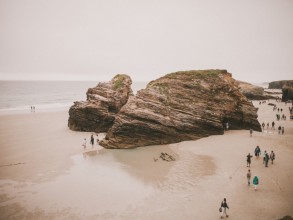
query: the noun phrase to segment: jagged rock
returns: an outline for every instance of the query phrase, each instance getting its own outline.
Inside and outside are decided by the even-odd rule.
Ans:
[[[265,92],[264,88],[260,87],[261,86],[256,86],[246,82],[240,81],[236,81],[240,89],[240,93],[241,91],[248,99],[253,100],[262,100],[274,98],[274,97],[270,95],[266,92]]]
[[[223,122],[229,122],[230,129],[253,129],[257,131],[261,131],[261,127],[257,119],[256,109],[239,90],[235,81],[226,70],[204,70],[200,71],[185,71],[168,74],[165,76],[149,83],[145,89],[139,91],[135,97],[130,97],[126,105],[124,105],[116,116],[114,124],[105,137],[99,144],[106,148],[130,148],[151,145],[174,143],[186,140],[194,140],[211,135],[216,135],[223,134]]]
[[[267,88],[272,89],[283,89],[285,87],[291,87],[292,89],[293,85],[293,80],[283,80],[279,81],[274,81],[269,83],[269,87]]]
[[[131,87],[132,81],[130,77],[126,75],[122,74],[117,74],[111,81],[107,83],[99,83],[96,87],[88,89],[87,94],[87,101],[74,102],[69,111],[69,116],[68,125],[71,130],[81,131],[106,132],[113,124],[116,115],[120,110],[123,105],[127,102],[129,97],[133,95]]]

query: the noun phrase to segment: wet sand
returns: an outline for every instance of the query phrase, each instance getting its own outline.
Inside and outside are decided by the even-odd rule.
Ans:
[[[286,215],[293,215],[293,121],[289,121],[289,113],[288,106],[283,103],[277,103],[278,107],[283,108],[287,117],[286,121],[276,121],[275,117],[276,111],[266,104],[262,105],[254,103],[259,109],[259,121],[264,123],[275,121],[277,127],[280,125],[285,127],[285,135],[279,135],[276,130],[269,129],[262,132],[253,132],[253,136],[249,137],[249,131],[228,131],[223,135],[204,138],[197,141],[191,141],[161,146],[144,147],[130,150],[108,150],[96,145],[92,148],[89,143],[86,150],[81,146],[85,137],[89,140],[91,132],[74,132],[67,129],[68,111],[21,114],[0,115],[0,219],[152,219],[183,219],[220,219],[218,210],[222,199],[226,196],[229,207],[229,219],[243,220],[248,219],[278,219]],[[246,180],[246,156],[250,151],[252,155],[257,144],[263,150],[276,152],[275,164],[265,168],[261,159],[252,158],[251,171],[253,175],[257,174],[260,179],[260,185],[258,191],[254,191],[252,186],[248,187]],[[165,162],[159,157],[162,151],[175,157],[176,161]]]

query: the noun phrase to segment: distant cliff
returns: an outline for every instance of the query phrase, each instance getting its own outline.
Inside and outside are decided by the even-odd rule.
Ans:
[[[130,77],[126,75],[117,74],[110,82],[104,83],[99,83],[96,87],[88,89],[87,94],[87,101],[82,101],[76,102],[71,107],[69,111],[69,115],[68,126],[71,130],[83,131],[106,132],[113,124],[116,115],[120,110],[123,105],[125,105],[131,95],[133,95],[131,87],[132,81]]]
[[[236,82],[240,89],[240,92],[244,94],[248,99],[253,100],[263,100],[273,98],[275,98],[269,94],[268,94],[263,90],[265,89],[259,86],[256,86],[252,84],[246,82],[240,81],[236,81]]]
[[[257,119],[257,110],[239,90],[237,84],[230,74],[225,70],[202,70],[200,71],[184,71],[172,73],[158,79],[150,82],[145,89],[139,91],[135,97],[133,96],[129,98],[128,102],[124,105],[116,116],[114,123],[104,139],[99,143],[106,148],[131,148],[150,145],[174,143],[187,140],[194,140],[211,135],[223,134],[223,122],[229,122],[230,129],[253,129],[257,131],[261,131],[260,125]]]
[[[267,88],[272,89],[282,89],[286,87],[292,88],[293,86],[293,80],[283,80],[281,81],[274,81],[269,83],[269,87]]]

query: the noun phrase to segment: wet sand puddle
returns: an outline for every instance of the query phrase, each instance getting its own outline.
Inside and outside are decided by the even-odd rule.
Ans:
[[[65,174],[44,182],[19,182],[12,180],[0,179],[0,219],[19,218],[23,219],[56,218],[86,219],[90,218],[99,219],[140,219],[159,218],[162,212],[174,213],[178,212],[178,204],[185,205],[193,200],[195,188],[199,185],[202,178],[207,175],[212,175],[215,169],[211,158],[196,155],[188,151],[179,148],[174,145],[166,146],[156,146],[127,150],[109,150],[101,149],[72,157],[74,164]],[[176,161],[166,162],[159,158],[160,152],[166,152],[175,157]],[[37,174],[41,176],[47,174]]]

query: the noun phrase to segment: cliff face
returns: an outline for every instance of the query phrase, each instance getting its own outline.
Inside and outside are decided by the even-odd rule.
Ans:
[[[252,100],[261,100],[274,98],[274,97],[268,94],[264,91],[264,88],[250,84],[250,83],[240,81],[236,81],[236,82],[240,89],[240,92],[249,99]]]
[[[277,81],[271,82],[269,83],[269,87],[267,88],[272,89],[282,89],[286,87],[291,87],[292,89],[293,85],[293,80],[283,80],[281,81]]]
[[[173,143],[188,140],[194,140],[211,135],[223,134],[223,122],[229,122],[230,129],[247,129],[251,128],[260,132],[261,130],[257,117],[256,110],[253,106],[240,91],[235,81],[226,70],[207,70],[203,71],[187,71],[172,73],[149,83],[145,89],[139,91],[135,97],[131,97],[116,116],[114,124],[100,144],[106,148],[131,148],[150,145]]]
[[[283,102],[291,100],[293,103],[293,88],[290,88],[286,87],[288,88],[283,88],[282,91],[282,100]]]
[[[116,115],[120,110],[123,105],[127,102],[129,97],[133,94],[131,88],[132,81],[129,76],[125,75],[116,75],[110,82],[106,83],[99,83],[96,87],[88,89],[87,94],[87,101],[76,102],[71,107],[69,111],[69,115],[68,126],[71,130],[83,131],[106,132],[113,124]]]

